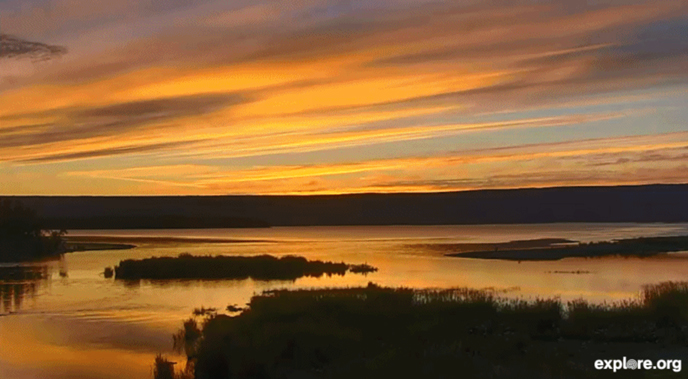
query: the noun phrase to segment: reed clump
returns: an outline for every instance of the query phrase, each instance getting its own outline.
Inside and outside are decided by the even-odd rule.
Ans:
[[[379,270],[375,267],[370,265],[366,264],[352,265],[349,266],[349,271],[353,273],[362,274],[366,274],[376,272]]]

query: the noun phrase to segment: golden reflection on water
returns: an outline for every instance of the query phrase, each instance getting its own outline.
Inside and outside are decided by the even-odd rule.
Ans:
[[[0,315],[7,313],[19,312],[25,299],[31,299],[35,297],[39,285],[49,279],[49,271],[48,267],[39,265],[40,266],[12,266],[0,267]]]
[[[413,244],[477,242],[504,242],[517,239],[562,238],[585,241],[642,236],[688,234],[688,225],[634,225],[561,224],[557,225],[516,225],[413,227],[276,228],[255,230],[223,230],[79,232],[86,235],[99,235],[197,237],[256,240],[261,242],[233,243],[198,243],[158,240],[140,242],[134,250],[80,252],[66,255],[63,261],[8,273],[7,268],[0,268],[0,316],[0,357],[0,378],[27,379],[77,378],[149,378],[154,355],[159,352],[171,354],[172,334],[197,306],[223,308],[231,304],[244,305],[254,294],[277,288],[364,286],[370,281],[384,286],[429,288],[458,287],[512,289],[506,296],[535,297],[560,297],[564,300],[583,298],[593,301],[613,301],[635,296],[644,284],[688,278],[688,253],[642,259],[568,259],[552,262],[519,262],[448,258],[432,249],[410,248]],[[224,280],[208,281],[125,282],[103,278],[104,267],[116,265],[122,259],[156,256],[175,256],[181,253],[206,254],[294,254],[316,259],[370,264],[379,268],[378,273],[299,279],[295,281],[273,282]]]
[[[133,378],[150,378],[152,351],[139,351],[132,349],[96,346],[76,341],[68,343],[53,340],[52,330],[43,323],[36,323],[25,316],[17,316],[0,322],[0,368],[0,378],[57,378],[61,379],[86,378],[105,378],[110,379]]]

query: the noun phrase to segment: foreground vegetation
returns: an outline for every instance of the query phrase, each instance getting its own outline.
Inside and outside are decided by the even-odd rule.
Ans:
[[[579,257],[587,258],[592,257],[618,256],[623,257],[648,257],[673,252],[688,251],[688,236],[672,236],[670,237],[646,237],[589,243],[580,243],[573,245],[558,246],[558,245],[530,247],[507,247],[503,249],[495,248],[491,250],[483,250],[460,253],[446,254],[449,256],[467,258],[516,260],[520,261],[533,260],[559,260],[564,258]]]
[[[612,304],[594,305],[581,300],[564,303],[557,299],[521,300],[503,298],[494,292],[465,289],[423,290],[385,288],[370,284],[366,288],[272,291],[253,297],[247,308],[234,317],[205,309],[197,311],[174,337],[175,348],[187,355],[186,368],[180,367],[175,374],[171,363],[160,357],[156,360],[156,379],[181,378],[209,379],[238,378],[565,378],[617,376],[628,377],[671,377],[677,374],[673,371],[625,371],[619,374],[594,369],[594,360],[627,357],[660,359],[686,357],[688,338],[688,283],[667,283],[645,287],[639,298]]]
[[[30,261],[58,256],[67,251],[63,238],[66,233],[64,230],[58,231],[44,229],[42,221],[34,210],[30,209],[15,201],[3,200],[0,203],[0,262],[13,262]]]
[[[303,257],[295,256],[285,256],[280,258],[268,255],[252,256],[194,256],[187,254],[183,254],[177,257],[156,257],[139,260],[123,260],[114,269],[114,275],[116,279],[136,280],[141,279],[165,280],[180,279],[246,279],[251,278],[257,280],[293,280],[303,277],[319,277],[325,275],[344,275],[348,270],[359,274],[378,270],[368,265],[349,265],[345,263],[324,262],[319,260],[310,261]]]

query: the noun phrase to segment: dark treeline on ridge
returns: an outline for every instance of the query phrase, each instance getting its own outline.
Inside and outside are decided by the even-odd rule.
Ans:
[[[45,224],[53,228],[74,230],[75,229],[190,229],[225,228],[262,228],[269,227],[268,223],[256,219],[235,217],[208,215],[153,215],[112,215],[88,217],[53,217],[45,219]]]
[[[688,222],[688,185],[647,185],[642,186],[592,187],[568,187],[537,189],[489,190],[443,193],[327,195],[319,196],[191,196],[117,197],[17,197],[45,217],[53,228],[79,229],[160,228],[211,228],[250,226],[377,225],[503,224],[508,223],[597,222]]]

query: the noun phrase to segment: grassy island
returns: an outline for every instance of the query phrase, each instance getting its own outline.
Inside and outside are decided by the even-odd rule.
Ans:
[[[370,284],[364,288],[271,291],[253,297],[246,309],[235,317],[210,311],[200,312],[185,322],[174,338],[176,349],[187,355],[186,371],[180,363],[176,375],[170,363],[158,356],[155,366],[156,379],[183,378],[208,379],[249,378],[546,378],[619,377],[610,370],[594,370],[594,360],[626,357],[638,359],[681,359],[688,351],[688,283],[668,283],[646,286],[638,298],[612,304],[596,305],[581,300],[563,303],[558,299],[521,300],[503,298],[493,292],[467,289],[427,290],[385,288]],[[658,378],[673,377],[681,368],[678,361],[663,371],[654,371]],[[624,370],[621,377],[647,377],[648,371]]]
[[[614,256],[625,257],[648,257],[673,252],[688,251],[688,236],[672,236],[670,237],[646,237],[589,243],[580,243],[574,244],[569,241],[563,244],[553,244],[529,246],[525,247],[518,245],[525,245],[518,241],[502,244],[492,244],[491,249],[456,249],[453,251],[465,251],[446,254],[448,256],[464,258],[495,259],[525,261],[557,260],[574,257],[585,258]],[[442,247],[447,250],[452,249],[451,245]]]
[[[258,280],[293,280],[303,277],[319,277],[323,275],[344,275],[347,271],[358,272],[369,272],[377,270],[370,266],[364,265],[352,266],[345,263],[324,262],[319,260],[308,260],[304,257],[294,256],[285,256],[280,258],[268,255],[252,256],[194,256],[187,254],[183,254],[177,257],[156,257],[139,260],[123,260],[114,269],[114,278],[131,280],[142,279],[164,280],[183,279],[246,279],[250,278]]]

